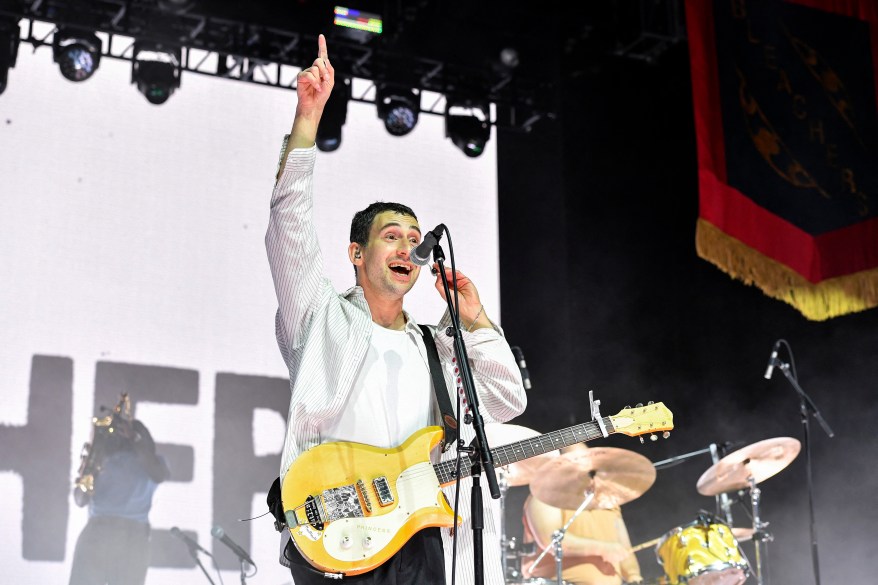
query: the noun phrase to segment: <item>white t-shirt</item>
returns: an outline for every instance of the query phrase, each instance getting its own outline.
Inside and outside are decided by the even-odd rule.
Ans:
[[[420,352],[413,332],[387,329],[373,322],[371,340],[366,357],[357,375],[349,401],[342,409],[341,414],[332,424],[321,429],[321,442],[348,441],[363,443],[383,448],[391,448],[400,444],[414,432],[434,423],[433,393],[429,366]]]

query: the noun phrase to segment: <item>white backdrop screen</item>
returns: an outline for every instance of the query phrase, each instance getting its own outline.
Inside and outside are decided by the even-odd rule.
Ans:
[[[181,87],[164,106],[151,106],[130,83],[130,64],[105,58],[93,78],[77,85],[62,78],[47,48],[34,52],[24,43],[0,103],[0,518],[0,562],[6,583],[66,583],[77,536],[87,520],[87,511],[75,506],[70,495],[82,445],[90,439],[91,417],[99,405],[114,406],[120,392],[128,391],[136,402],[136,416],[145,422],[172,466],[172,480],[158,486],[152,511],[153,557],[147,584],[192,583],[203,579],[182,544],[167,531],[176,525],[218,556],[225,583],[238,579],[234,559],[209,533],[215,523],[251,552],[260,570],[250,584],[290,583],[289,573],[277,564],[278,537],[268,516],[245,524],[236,520],[264,513],[264,496],[278,469],[289,394],[285,370],[273,334],[275,300],[263,242],[279,148],[295,112],[294,92],[184,73]],[[351,103],[340,151],[317,155],[315,217],[327,270],[339,291],[353,285],[353,271],[346,257],[350,216],[377,199],[410,204],[425,230],[442,221],[452,230],[459,267],[473,277],[491,316],[499,316],[496,156],[492,141],[480,159],[468,159],[445,138],[442,117],[423,115],[413,133],[400,139],[387,134],[372,105]],[[427,272],[407,299],[406,306],[420,322],[436,322],[444,307]]]

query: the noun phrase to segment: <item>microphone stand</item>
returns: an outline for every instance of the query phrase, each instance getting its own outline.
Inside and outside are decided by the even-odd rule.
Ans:
[[[460,326],[458,309],[453,302],[444,264],[445,256],[441,246],[437,243],[433,249],[433,258],[439,267],[439,271],[451,320],[451,327],[446,329],[446,335],[454,338],[454,349],[460,377],[471,412],[472,425],[476,435],[475,448],[478,456],[474,463],[472,494],[471,501],[473,509],[472,516],[472,525],[474,544],[474,584],[480,585],[484,584],[482,549],[482,506],[476,512],[476,503],[482,504],[481,489],[477,472],[483,473],[487,481],[492,499],[500,498],[500,492],[484,426],[484,420],[480,413],[478,398]],[[476,527],[477,514],[480,527]]]
[[[211,585],[215,585],[209,574],[206,570],[199,558],[198,554],[198,550],[195,544],[190,542],[188,540],[184,541],[187,546],[190,555],[199,567],[208,581]],[[206,555],[213,557],[208,552],[204,551]]]
[[[471,521],[473,536],[474,583],[479,584],[484,583],[483,535],[484,521],[484,507],[480,483],[481,469],[480,461],[475,461],[471,469],[472,482],[471,503]]]
[[[240,581],[241,585],[245,585],[246,584],[246,580],[245,565],[250,563],[248,563],[242,559],[239,559],[240,569]]]
[[[824,419],[812,400],[798,383],[794,368],[792,373],[790,365],[778,359],[774,358],[770,361],[781,370],[800,398],[800,412],[803,429],[805,450],[807,487],[809,503],[811,547],[813,568],[816,585],[820,585],[819,560],[818,543],[816,533],[816,525],[814,507],[812,468],[809,415],[813,415],[830,439],[834,437],[834,433]],[[792,357],[792,352],[787,343],[788,350]]]

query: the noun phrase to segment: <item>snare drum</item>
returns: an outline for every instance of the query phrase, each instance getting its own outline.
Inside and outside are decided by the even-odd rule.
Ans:
[[[749,574],[750,567],[731,531],[727,525],[712,519],[701,519],[669,531],[660,541],[656,548],[657,561],[662,565],[671,585],[685,584],[692,585],[739,585],[745,582]]]

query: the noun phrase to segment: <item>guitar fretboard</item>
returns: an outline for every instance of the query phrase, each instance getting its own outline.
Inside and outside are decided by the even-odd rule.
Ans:
[[[535,437],[494,448],[491,452],[495,467],[500,467],[566,447],[578,443],[589,441],[603,436],[597,421],[591,421]],[[433,465],[441,486],[453,482],[456,478],[456,460],[452,459]],[[468,477],[471,473],[471,465],[466,457],[461,462],[460,477]],[[603,417],[603,422],[608,433],[613,434],[615,430],[612,424],[611,417]]]

